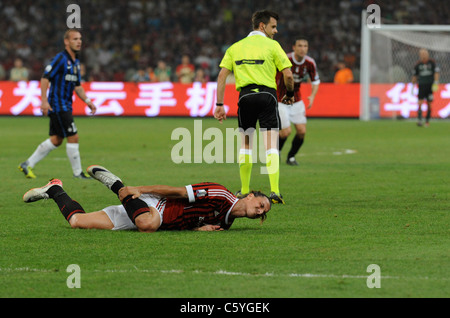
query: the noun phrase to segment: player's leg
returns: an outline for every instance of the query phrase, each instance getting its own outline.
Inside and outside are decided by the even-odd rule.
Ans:
[[[429,122],[431,118],[432,107],[433,97],[433,93],[431,89],[430,90],[430,94],[428,95],[427,102],[427,113],[425,122],[425,126],[427,127],[429,126]]]
[[[50,152],[54,150],[62,144],[64,137],[64,135],[60,128],[56,114],[49,114],[50,121],[49,128],[49,138],[45,140],[40,144],[29,158],[24,162],[19,165],[19,170],[23,172],[27,178],[36,178],[36,177],[32,170],[36,164],[46,157]]]
[[[280,119],[281,127],[281,128],[279,132],[279,151],[281,152],[282,149],[288,137],[291,133],[291,127],[289,117],[289,109],[291,106],[286,105],[282,103],[278,103],[278,111]]]
[[[105,212],[106,211],[95,211],[97,212],[85,213],[81,213],[75,214],[70,218],[69,223],[72,228],[89,229],[101,229],[110,230],[114,228],[114,225],[111,220]]]
[[[129,218],[136,226],[140,231],[149,232],[153,232],[157,230],[160,224],[154,220],[158,217],[153,214],[157,210],[150,207],[145,201],[138,198],[133,199],[131,195],[127,195],[121,202]],[[106,186],[118,196],[119,190],[124,187],[121,179],[102,166],[96,165],[93,165],[87,168],[87,170],[90,176],[104,184]]]
[[[295,125],[296,133],[292,141],[291,148],[288,154],[287,160],[287,164],[292,165],[298,165],[297,161],[295,160],[295,156],[299,151],[303,144],[306,133],[306,123],[307,123],[305,106],[302,100],[293,104],[292,106],[292,110],[290,113],[290,121]]]
[[[73,116],[71,112],[65,112],[61,113],[62,123],[64,132],[67,139],[66,148],[66,152],[70,162],[72,169],[74,177],[82,179],[90,179],[90,177],[83,172],[81,164],[81,158],[79,148],[79,137],[76,126],[74,122]]]
[[[418,120],[417,124],[418,126],[422,126],[422,104],[424,101],[424,99],[419,99],[418,102],[418,111],[417,109]]]
[[[81,205],[76,201],[73,200],[64,190],[62,186],[62,182],[58,179],[53,179],[44,186],[39,188],[35,188],[28,191],[24,194],[23,199],[24,202],[29,203],[37,201],[43,199],[53,199],[58,206],[62,214],[66,220],[70,223],[71,218],[76,214],[84,214],[85,212]]]

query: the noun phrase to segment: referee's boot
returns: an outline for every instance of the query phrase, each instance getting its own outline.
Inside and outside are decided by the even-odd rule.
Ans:
[[[276,194],[275,192],[271,192],[269,198],[273,204],[285,204],[285,202],[281,194]]]

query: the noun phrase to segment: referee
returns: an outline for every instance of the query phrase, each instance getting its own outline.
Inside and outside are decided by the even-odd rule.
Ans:
[[[291,105],[294,101],[294,82],[292,73],[290,69],[292,65],[286,54],[279,44],[272,38],[277,32],[278,13],[265,10],[255,12],[252,17],[253,31],[245,38],[233,44],[226,52],[220,64],[221,69],[217,81],[217,102],[214,117],[221,122],[227,118],[223,105],[227,77],[233,72],[235,77],[236,85],[236,90],[240,92],[238,104],[238,122],[242,140],[239,158],[239,164],[241,188],[235,195],[243,196],[250,192],[250,182],[252,166],[252,138],[258,121],[263,133],[266,152],[266,165],[269,176],[271,191],[270,198],[272,202],[285,204],[279,189],[279,166],[278,133],[280,126],[278,111],[276,76],[277,70],[282,72],[287,89],[286,95],[283,99],[284,103]]]
[[[87,105],[91,110],[92,115],[96,112],[96,107],[87,97],[83,88],[81,85],[80,62],[77,55],[81,48],[82,38],[81,33],[75,29],[68,29],[64,35],[64,40],[65,50],[57,54],[48,66],[46,66],[44,73],[41,79],[41,109],[44,116],[48,116],[50,120],[49,138],[42,142],[31,156],[24,162],[19,165],[19,170],[23,172],[27,178],[36,178],[32,170],[37,163],[48,155],[53,150],[60,146],[65,138],[67,139],[66,150],[73,172],[75,178],[87,179],[91,178],[82,171],[78,140],[79,139],[72,113],[72,98],[74,89],[77,94]],[[47,90],[49,86],[51,87],[47,98]]]

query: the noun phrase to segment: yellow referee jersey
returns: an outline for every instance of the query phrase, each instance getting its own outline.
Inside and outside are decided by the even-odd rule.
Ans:
[[[242,87],[252,84],[263,85],[272,88],[277,89],[276,80],[275,81],[277,70],[282,71],[283,69],[293,67],[286,54],[278,42],[266,36],[261,31],[253,31],[245,38],[235,43],[227,49],[225,55],[220,64],[220,68],[226,68],[234,73],[236,84],[236,90],[240,91]]]

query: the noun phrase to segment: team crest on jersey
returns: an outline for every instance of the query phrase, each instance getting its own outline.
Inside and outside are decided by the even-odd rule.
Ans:
[[[196,190],[196,197],[200,197],[207,196],[207,190],[203,189],[199,189],[201,190]]]

